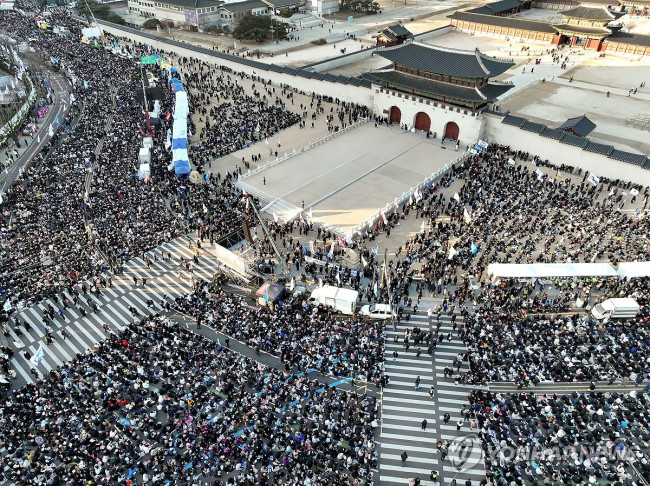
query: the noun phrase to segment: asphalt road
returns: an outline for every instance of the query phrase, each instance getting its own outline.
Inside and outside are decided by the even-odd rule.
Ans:
[[[38,120],[39,130],[26,149],[19,156],[17,160],[8,168],[6,174],[4,171],[0,173],[0,192],[4,192],[6,187],[11,185],[19,176],[21,171],[27,168],[36,155],[44,148],[51,138],[48,133],[49,126],[53,123],[57,114],[61,122],[63,121],[71,106],[69,101],[70,85],[63,75],[58,73],[51,75],[51,81],[54,88],[54,103],[50,107],[49,111],[43,119]],[[21,137],[24,142],[31,139],[28,137]],[[37,140],[40,135],[40,142]]]

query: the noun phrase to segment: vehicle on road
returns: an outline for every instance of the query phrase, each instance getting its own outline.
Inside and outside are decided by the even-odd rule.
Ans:
[[[640,311],[640,307],[636,300],[631,298],[611,298],[593,306],[591,313],[592,317],[599,320],[620,319],[631,319],[636,317]]]
[[[373,304],[371,305],[365,305],[361,307],[360,314],[365,318],[376,320],[383,320],[397,317],[396,313],[392,312],[389,304]]]
[[[314,289],[309,299],[309,304],[315,307],[330,308],[335,312],[350,315],[355,314],[356,306],[358,299],[358,292],[354,290],[335,287],[326,285],[322,287]]]

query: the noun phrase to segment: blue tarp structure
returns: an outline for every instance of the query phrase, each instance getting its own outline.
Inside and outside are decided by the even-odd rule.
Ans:
[[[181,82],[176,78],[172,78],[171,82],[175,95],[175,102],[174,119],[172,133],[172,161],[176,175],[188,175],[191,171],[187,149],[187,125],[188,103],[187,94],[184,90]]]
[[[172,88],[174,92],[184,91],[184,88],[181,82],[176,78],[172,78],[171,80]]]
[[[187,149],[187,140],[185,139],[174,139],[172,142],[172,150],[179,149]]]

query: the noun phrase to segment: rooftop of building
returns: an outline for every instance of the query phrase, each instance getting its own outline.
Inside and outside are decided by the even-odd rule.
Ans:
[[[584,137],[586,136],[596,128],[596,124],[591,121],[586,115],[570,118],[557,128],[564,131],[569,130],[574,132],[578,135]]]
[[[620,17],[625,14],[619,12],[615,12],[604,6],[594,6],[580,5],[568,10],[562,11],[560,13],[563,17],[581,19],[603,21],[611,21]]]
[[[245,0],[240,2],[234,2],[221,5],[220,9],[224,9],[230,12],[237,12],[259,8],[267,8],[269,5],[260,0]]]
[[[434,80],[392,70],[386,71],[376,71],[363,74],[364,78],[387,87],[392,87],[405,91],[416,91],[420,93],[428,93],[438,98],[458,100],[467,102],[475,105],[479,105],[492,101],[509,90],[514,86],[510,83],[489,83],[481,88],[466,86],[462,86],[450,83]]]
[[[478,78],[498,76],[516,64],[511,60],[502,59],[486,56],[477,49],[470,51],[446,48],[438,46],[430,46],[415,42],[378,50],[377,54],[391,61],[395,64],[431,73],[452,76],[470,78]]]
[[[490,25],[507,28],[537,32],[555,34],[556,30],[546,22],[537,21],[491,15],[473,13],[470,11],[457,11],[453,14],[447,17],[454,20]]]

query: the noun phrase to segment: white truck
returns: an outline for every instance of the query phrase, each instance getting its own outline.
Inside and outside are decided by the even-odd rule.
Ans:
[[[355,313],[357,302],[359,297],[358,292],[354,290],[335,287],[327,285],[313,290],[309,299],[309,303],[314,306],[319,306],[331,307],[333,311],[343,314],[351,315]]]
[[[596,320],[611,319],[631,319],[637,316],[640,310],[639,304],[632,298],[610,298],[598,304],[594,305],[591,310],[591,314]]]

